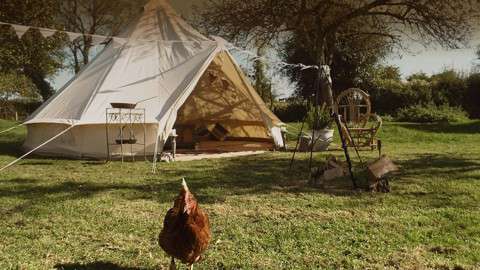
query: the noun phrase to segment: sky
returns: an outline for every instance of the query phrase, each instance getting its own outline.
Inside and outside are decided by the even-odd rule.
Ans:
[[[437,48],[431,49],[421,48],[417,45],[412,44],[408,50],[410,52],[398,52],[393,54],[384,61],[384,64],[398,66],[404,78],[414,73],[423,72],[429,75],[440,72],[446,69],[453,69],[464,72],[469,73],[474,65],[476,57],[474,48],[452,50],[448,50]],[[189,7],[194,3],[198,3],[205,0],[173,0],[172,4],[183,16],[187,17],[191,15],[191,10]],[[61,88],[74,74],[68,71],[61,72],[51,80],[56,89]],[[480,44],[480,34],[472,40],[472,45]],[[289,93],[278,93],[284,96]]]
[[[476,62],[476,53],[474,48],[470,48],[466,49],[447,50],[443,49],[425,49],[416,53],[403,53],[403,55],[393,55],[387,58],[385,63],[391,65],[398,66],[404,78],[414,73],[423,72],[430,75],[440,72],[446,69],[454,69],[461,72],[470,73]],[[480,44],[480,39],[477,43]]]

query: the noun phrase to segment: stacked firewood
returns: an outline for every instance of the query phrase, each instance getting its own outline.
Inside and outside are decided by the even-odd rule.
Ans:
[[[348,164],[339,160],[334,156],[331,155],[326,158],[326,162],[320,167],[312,168],[310,184],[319,187],[325,187],[325,184],[335,179],[343,177],[349,175]]]
[[[320,167],[312,168],[311,175],[310,184],[316,187],[325,188],[335,183],[339,178],[350,177],[348,166],[346,162],[341,161],[334,156],[328,156],[325,163]],[[399,169],[385,154],[378,159],[372,162],[367,165],[367,174],[368,190],[376,192],[390,192],[390,187],[388,179],[392,172],[398,171]]]
[[[399,170],[398,166],[396,166],[385,154],[378,159],[368,165],[368,170],[367,168],[369,184],[369,189],[376,192],[390,192],[390,187],[388,179],[392,172],[395,172]]]

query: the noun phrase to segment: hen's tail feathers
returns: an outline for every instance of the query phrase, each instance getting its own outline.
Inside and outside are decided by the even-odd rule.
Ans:
[[[182,178],[182,186],[185,191],[189,191],[189,189],[185,180],[185,178]]]

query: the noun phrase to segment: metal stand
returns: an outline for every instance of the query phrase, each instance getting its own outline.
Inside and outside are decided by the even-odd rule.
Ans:
[[[145,109],[136,109],[114,108],[106,108],[106,132],[107,154],[107,161],[111,161],[113,157],[118,156],[120,157],[122,162],[124,162],[126,156],[130,156],[133,163],[135,160],[135,146],[139,146],[143,147],[144,160],[147,160],[146,153],[146,132]],[[143,141],[138,141],[135,132],[135,127],[141,127],[143,137]],[[113,140],[109,136],[113,130],[118,130],[118,137]],[[113,152],[113,149],[120,147],[120,152]]]
[[[341,137],[342,146],[346,159],[348,166],[350,175],[353,185],[354,189],[357,189],[357,183],[353,173],[353,168],[351,160],[348,149],[348,146],[341,127],[341,116],[334,112],[333,117],[337,126],[339,133],[340,139]]]
[[[305,125],[306,117],[304,117],[300,131],[297,138],[296,145],[293,152],[292,158],[290,162],[290,166],[289,167],[291,171],[293,164],[294,163],[296,154],[300,143],[300,137],[302,136],[303,130]]]
[[[342,143],[342,147],[344,151],[344,154],[348,164],[350,174],[354,189],[357,189],[358,187],[356,180],[353,173],[353,168],[350,156],[348,150],[348,146],[346,140],[343,135],[341,127],[341,121],[340,117],[337,113],[333,113],[332,116],[333,117],[338,129]],[[324,74],[323,74],[321,69],[319,69],[315,83],[315,117],[314,122],[317,123],[318,117],[318,109],[320,86],[320,80],[321,76],[330,76],[329,72]],[[314,128],[312,136],[312,145],[310,150],[309,167],[309,173],[312,169],[313,159],[313,150],[315,142],[315,133]],[[297,144],[292,157],[290,164],[290,171],[293,165],[296,153],[300,139],[300,135],[297,140]],[[304,125],[307,117],[305,117],[302,124],[301,132],[303,131]],[[356,146],[355,147],[356,152],[359,156]]]

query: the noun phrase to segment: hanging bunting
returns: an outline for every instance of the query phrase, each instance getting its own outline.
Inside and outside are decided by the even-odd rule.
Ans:
[[[58,31],[49,29],[41,28],[39,30],[43,37],[46,38],[53,36],[53,35]]]
[[[229,51],[237,51],[238,53],[250,56],[252,61],[266,61],[277,64],[281,68],[285,68],[289,67],[294,68],[300,68],[301,70],[314,69],[319,69],[320,67],[315,65],[291,64],[281,61],[276,61],[263,56],[259,56],[254,52],[237,47],[234,45],[219,37],[212,37],[219,46],[224,47]],[[96,45],[112,42],[114,47],[118,48],[130,42],[132,46],[141,46],[151,42],[160,42],[157,40],[140,40],[116,37],[110,37],[106,36],[85,34],[85,36],[90,36],[92,39],[92,43]],[[37,28],[44,37],[49,37],[53,35],[57,32],[65,33],[72,42],[76,39],[84,35],[84,34],[62,31],[45,28]],[[20,38],[32,27],[0,22],[0,25],[9,25],[13,27],[18,37]],[[192,47],[198,46],[202,46],[205,44],[194,41],[187,41],[179,40],[177,41],[163,41],[171,45],[175,43],[192,43]],[[325,70],[325,67],[321,68]]]
[[[78,38],[84,35],[81,35],[83,34],[69,32],[65,32],[67,35],[70,41],[72,42]]]
[[[19,25],[12,24],[11,26],[12,26],[15,32],[19,39],[21,39],[26,32],[30,29],[30,27]]]

